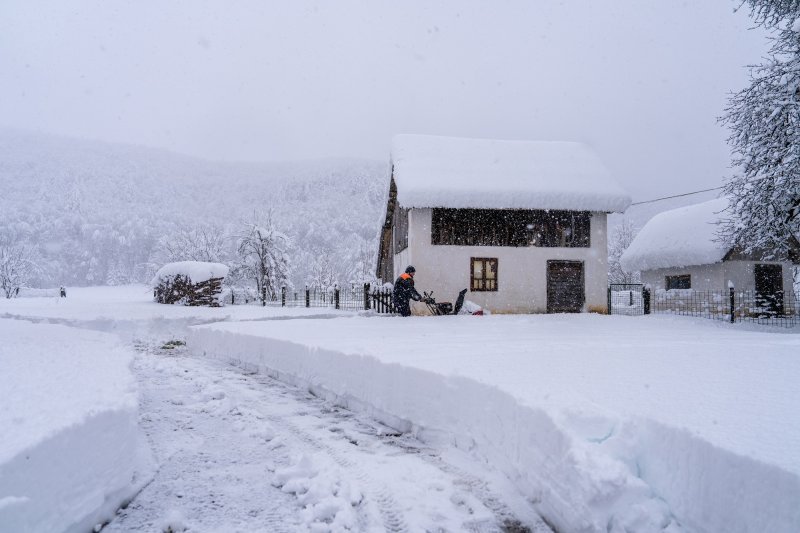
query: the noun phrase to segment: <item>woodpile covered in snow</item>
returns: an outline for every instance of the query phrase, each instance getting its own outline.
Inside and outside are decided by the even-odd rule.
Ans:
[[[223,280],[228,273],[228,267],[223,264],[191,261],[165,264],[156,274],[152,282],[154,289],[154,298],[156,302],[166,304],[180,304],[190,306],[203,306],[218,307],[222,305],[221,298]]]

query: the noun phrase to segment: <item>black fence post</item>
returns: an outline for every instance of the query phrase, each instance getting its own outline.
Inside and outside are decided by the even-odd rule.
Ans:
[[[646,315],[651,313],[651,290],[645,286],[642,293],[643,305],[643,313]]]
[[[282,287],[281,296],[281,306],[284,307],[286,306],[286,287],[284,286]]]
[[[369,296],[370,284],[368,283],[364,283],[363,288],[364,310],[369,310],[370,308],[370,301]]]
[[[310,291],[308,286],[306,286],[305,291],[305,307],[310,307]]]
[[[729,287],[730,309],[730,322],[733,323],[735,322],[735,291],[734,287]]]
[[[612,314],[612,291],[610,285],[607,290],[607,301],[608,311],[607,311],[609,315]]]
[[[334,299],[335,309],[340,309],[340,294],[338,286],[335,285],[334,290]]]

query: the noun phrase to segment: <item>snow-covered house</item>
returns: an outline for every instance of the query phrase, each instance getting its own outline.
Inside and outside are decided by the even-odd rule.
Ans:
[[[415,265],[418,290],[433,290],[438,299],[453,299],[462,288],[469,288],[468,299],[495,313],[607,311],[607,261],[607,212],[624,212],[631,200],[616,183],[595,153],[581,143],[484,140],[416,135],[398,135],[392,142],[390,192],[380,240],[377,276],[385,281],[394,281],[407,265]]]
[[[769,255],[762,252],[748,255],[719,241],[717,233],[727,202],[724,198],[705,202],[663,212],[648,221],[619,260],[627,271],[641,270],[642,281],[657,290],[690,289],[705,291],[724,291],[732,284],[738,291],[752,291],[765,297],[792,292],[792,263],[797,264],[800,254],[800,246],[794,238],[790,244],[789,255],[768,260],[759,259]]]

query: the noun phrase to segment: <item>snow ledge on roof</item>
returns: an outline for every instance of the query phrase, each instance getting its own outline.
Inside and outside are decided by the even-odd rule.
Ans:
[[[717,232],[728,200],[721,198],[659,213],[646,223],[620,259],[622,267],[628,271],[638,271],[667,268],[720,263],[731,248],[718,240]]]
[[[555,209],[607,212],[624,212],[630,204],[631,198],[613,179],[608,170],[593,150],[582,143],[543,141],[515,141],[459,138],[404,134],[395,136],[392,143],[393,176],[398,187],[398,202],[404,207]]]

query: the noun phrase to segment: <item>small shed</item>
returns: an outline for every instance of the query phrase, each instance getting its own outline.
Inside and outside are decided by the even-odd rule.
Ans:
[[[784,294],[793,294],[792,265],[797,264],[800,256],[800,246],[794,237],[789,245],[789,253],[784,256],[777,255],[768,250],[746,254],[721,242],[717,233],[727,205],[727,199],[717,199],[663,212],[655,216],[643,227],[620,260],[625,270],[641,272],[642,281],[657,290],[727,291],[731,285],[738,291],[752,291],[762,297],[777,301]]]
[[[154,289],[154,300],[159,303],[168,304],[179,304],[189,306],[198,306],[221,307],[221,300],[222,284],[229,271],[229,267],[219,263],[191,261],[167,263],[158,271],[152,281]]]

